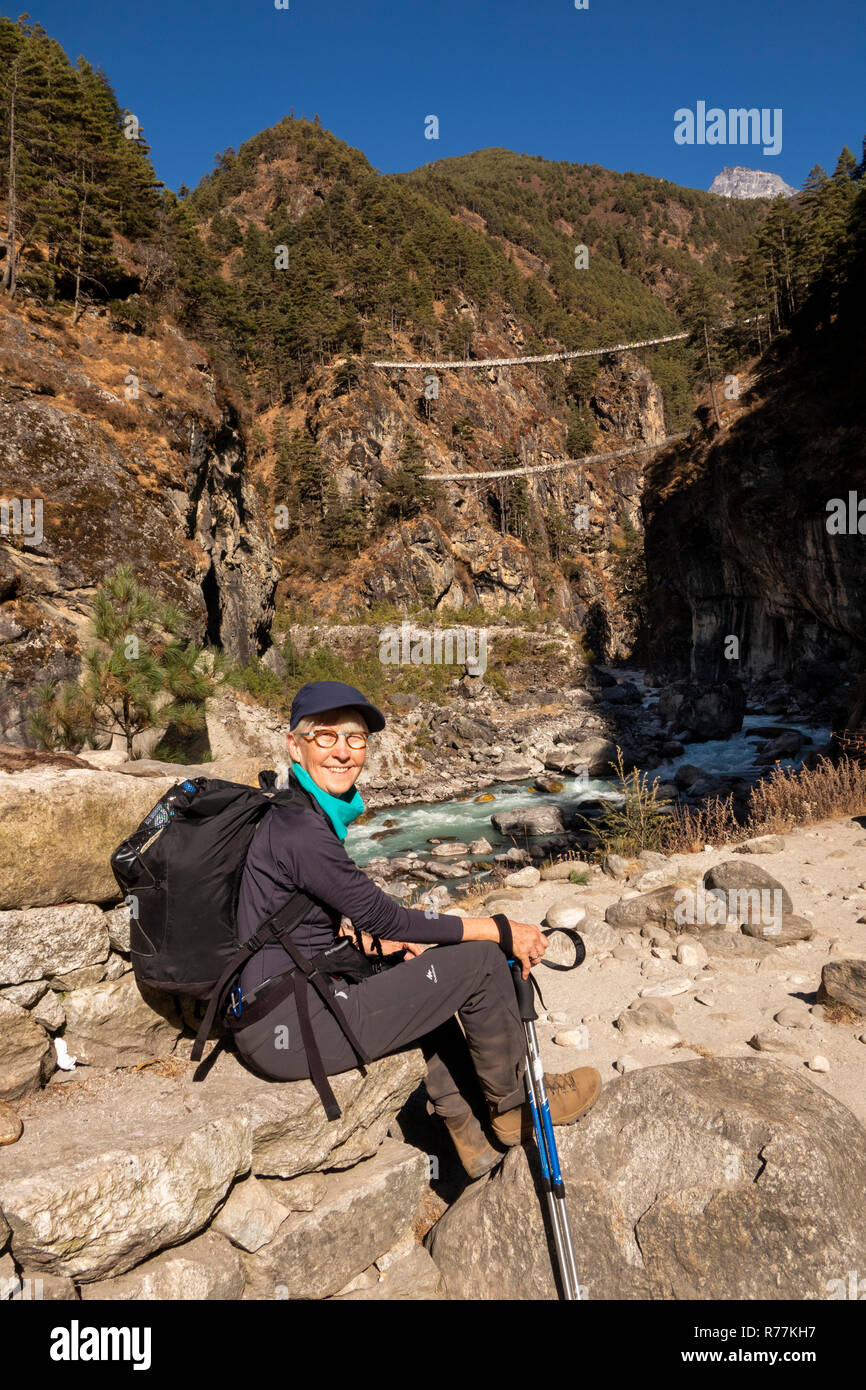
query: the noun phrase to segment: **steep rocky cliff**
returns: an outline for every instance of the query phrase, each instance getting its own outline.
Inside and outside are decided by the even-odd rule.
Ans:
[[[264,648],[271,616],[276,577],[270,534],[260,499],[248,482],[244,444],[232,408],[218,404],[206,357],[167,323],[147,339],[114,332],[105,311],[91,310],[74,329],[64,315],[0,303],[0,496],[11,504],[0,546],[0,739],[28,743],[24,719],[35,681],[70,678],[78,674],[95,586],[120,562],[130,562],[145,585],[186,612],[199,639],[207,636],[243,662]],[[11,502],[29,498],[21,516],[41,519],[28,536],[16,527]]]
[[[360,532],[361,555],[306,576],[297,566],[299,541],[278,541],[277,554],[285,577],[278,593],[307,601],[316,614],[361,613],[373,602],[444,610],[479,607],[490,615],[511,604],[517,608],[550,605],[573,631],[580,631],[606,656],[626,655],[634,638],[615,579],[617,547],[623,540],[622,524],[638,526],[645,455],[639,455],[520,479],[484,479],[443,483],[444,501],[435,513],[396,523],[370,541]],[[533,367],[491,369],[486,372],[440,373],[439,399],[427,403],[420,373],[388,373],[362,365],[355,390],[338,394],[332,386],[333,368],[316,373],[306,400],[287,419],[312,436],[343,501],[360,498],[371,512],[410,428],[419,439],[430,471],[467,472],[501,468],[503,457],[540,464],[565,456],[566,410]],[[593,449],[602,454],[622,446],[624,440],[654,441],[665,436],[661,394],[647,367],[631,354],[608,360],[598,373],[589,406],[598,429]],[[511,518],[515,485],[527,510],[526,540],[502,531]],[[514,348],[503,334],[480,339],[479,351],[496,356]],[[565,521],[556,554],[545,533],[553,512]],[[266,457],[259,467],[277,507],[283,499]],[[270,412],[261,422],[271,428],[279,412]]]
[[[866,450],[854,382],[842,378],[843,364],[784,349],[767,357],[756,380],[735,404],[723,402],[723,430],[658,457],[648,471],[645,505],[652,659],[657,669],[705,683],[740,677],[791,682],[817,696],[838,695],[840,719],[853,704],[857,679],[866,668],[866,536],[855,504],[866,488]],[[833,499],[843,502],[848,519],[850,493],[855,495],[854,525],[839,533],[831,522]]]

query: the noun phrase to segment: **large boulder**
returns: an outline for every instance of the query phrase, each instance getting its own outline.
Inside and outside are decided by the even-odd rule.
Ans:
[[[672,932],[687,930],[686,911],[689,900],[686,895],[694,892],[694,886],[684,881],[667,885],[609,905],[605,911],[605,922],[620,930],[640,931],[642,927],[652,924]]]
[[[0,911],[0,985],[12,985],[53,977],[88,966],[105,962],[109,954],[109,930],[106,915],[93,903],[70,903],[63,906]]]
[[[50,769],[0,777],[0,821],[14,828],[14,834],[0,835],[0,910],[78,902],[91,903],[116,900],[122,896],[110,868],[109,856],[119,843],[129,835],[175,779],[126,777],[116,772],[60,771]]]
[[[0,999],[0,1100],[13,1100],[39,1088],[47,1080],[54,1068],[54,1050],[45,1030],[34,1021],[25,1009],[8,999]]]
[[[830,1282],[866,1265],[866,1207],[862,1179],[866,1153],[866,1132],[847,1108],[784,1065],[762,1058],[697,1060],[635,1071],[605,1088],[593,1109],[575,1125],[556,1130],[579,1281],[588,1300],[795,1300],[827,1298]],[[525,1148],[515,1147],[493,1175],[470,1186],[434,1227],[427,1244],[443,1275],[450,1299],[554,1299],[557,1292],[540,1193]]]
[[[576,745],[574,749],[575,759],[574,770],[586,769],[589,777],[604,776],[611,772],[615,763],[616,755],[616,744],[602,737],[592,737]]]
[[[206,776],[258,786],[258,772],[271,765],[265,758],[233,758],[200,765],[184,766],[144,759],[126,763],[111,771],[59,770],[51,766],[14,775],[0,774],[0,823],[14,827],[14,834],[0,835],[0,910],[70,903],[98,903],[116,901],[122,897],[108,861],[115,847],[135,829],[154,804],[173,784],[187,776]]]
[[[704,885],[707,890],[726,899],[730,913],[746,921],[759,920],[762,908],[764,917],[779,904],[784,914],[793,914],[794,910],[791,898],[784,886],[773,876],[750,858],[743,858],[739,860],[728,860],[709,869],[704,876]]]
[[[192,1082],[195,1066],[172,1059],[163,1075],[154,1070],[117,1072],[102,1077],[96,1090],[52,1086],[18,1106],[25,1130],[16,1144],[0,1149],[0,1212],[11,1230],[11,1249],[17,1263],[35,1272],[70,1276],[83,1283],[117,1277],[168,1246],[179,1244],[205,1229],[237,1178],[247,1175],[287,1178],[319,1168],[344,1168],[376,1153],[395,1116],[425,1074],[422,1053],[414,1049],[370,1063],[363,1078],[356,1070],[331,1079],[343,1115],[330,1123],[311,1082],[279,1083],[252,1075],[233,1054],[221,1053],[201,1083]]]
[[[116,1278],[82,1285],[81,1296],[84,1301],[179,1301],[184,1300],[209,1301],[238,1300],[242,1295],[244,1279],[238,1252],[224,1237],[211,1230],[181,1245],[143,1262],[127,1273]]]
[[[134,1066],[154,1058],[167,1056],[173,1051],[182,1030],[183,1022],[176,998],[138,985],[131,973],[114,981],[105,981],[65,993],[63,1000],[66,1019],[64,1040],[70,1052],[85,1064],[111,1067]]]
[[[659,693],[658,712],[660,717],[678,730],[687,730],[693,742],[724,739],[740,730],[746,707],[745,689],[740,681],[736,678],[713,684],[667,686]]]
[[[844,959],[827,962],[823,967],[818,999],[824,1002],[841,1002],[859,1014],[866,1014],[866,959]]]
[[[494,813],[491,819],[494,826],[503,835],[527,835],[532,836],[561,833],[564,829],[563,819],[558,806],[542,803]]]
[[[326,1192],[310,1211],[288,1213],[273,1239],[254,1253],[242,1255],[247,1280],[244,1299],[321,1298],[336,1293],[392,1246],[412,1221],[428,1181],[428,1157],[419,1150],[388,1138],[375,1156],[345,1172],[326,1175]]]

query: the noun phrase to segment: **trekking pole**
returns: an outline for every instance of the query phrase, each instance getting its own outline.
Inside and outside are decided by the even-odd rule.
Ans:
[[[545,1084],[535,1025],[537,1014],[535,1007],[534,991],[541,992],[533,978],[523,979],[521,962],[510,957],[509,964],[516,991],[520,1018],[523,1023],[526,1045],[525,1083],[553,1234],[562,1289],[565,1301],[580,1301],[580,1290],[565,1199],[565,1191]],[[502,913],[493,916],[499,928],[507,954],[512,955],[510,926]],[[578,950],[574,966],[552,966],[559,969],[570,969],[580,964],[585,956],[583,942],[575,932],[569,930],[563,933],[574,939]]]
[[[565,1300],[576,1301],[580,1299],[578,1279],[565,1199],[565,1191],[543,1075],[535,1025],[537,1017],[531,979],[523,980],[521,962],[513,961],[511,968],[526,1039],[527,1053],[525,1079],[534,1132],[542,1173],[542,1179],[550,1212],[559,1269]]]

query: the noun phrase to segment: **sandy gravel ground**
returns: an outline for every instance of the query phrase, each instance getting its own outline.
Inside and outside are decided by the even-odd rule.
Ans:
[[[586,887],[548,880],[506,896],[515,903],[506,910],[511,918],[541,925],[550,906],[580,905],[587,909],[587,959],[579,969],[563,974],[538,966],[535,971],[549,1012],[562,1017],[551,1023],[542,1013],[537,1027],[545,1069],[555,1073],[590,1064],[600,1071],[604,1085],[615,1085],[621,1076],[614,1063],[626,1055],[641,1067],[668,1064],[704,1056],[760,1056],[748,1040],[758,1033],[791,1050],[763,1054],[809,1075],[814,1083],[846,1104],[866,1124],[866,1040],[866,1018],[838,1023],[812,1012],[823,966],[830,958],[866,958],[866,827],[854,819],[797,829],[784,836],[785,850],[748,858],[782,882],[793,900],[794,912],[811,920],[817,932],[813,940],[775,948],[771,959],[728,962],[712,959],[707,967],[684,967],[672,956],[653,954],[651,941],[634,931],[616,931],[617,940],[636,953],[629,959],[616,959],[607,930],[600,950],[592,950],[592,922],[603,921],[606,908],[629,893],[628,885],[597,874]],[[670,1047],[627,1042],[614,1023],[648,985],[671,979],[690,982],[686,989],[668,997],[682,1044]],[[728,847],[694,855],[674,855],[669,861],[692,874],[726,860],[747,860]],[[802,1027],[781,1026],[773,1017],[786,1006],[799,1007]],[[558,1046],[553,1039],[567,1029],[579,1029],[576,1046]],[[827,1059],[829,1071],[811,1071],[808,1063],[817,1056]]]

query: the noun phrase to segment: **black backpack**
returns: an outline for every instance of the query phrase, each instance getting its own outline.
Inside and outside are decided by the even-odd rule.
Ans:
[[[295,963],[282,989],[270,999],[271,1006],[294,991],[311,1076],[330,1120],[341,1113],[327,1080],[309,1020],[307,985],[312,985],[336,1017],[361,1063],[369,1062],[321,977],[333,972],[356,978],[371,972],[358,966],[359,953],[346,937],[311,962],[288,939],[313,903],[299,891],[260,924],[248,942],[239,942],[236,917],[239,893],[246,856],[256,827],[273,804],[289,802],[314,807],[313,799],[291,778],[288,788],[274,792],[275,773],[265,772],[259,775],[261,789],[199,776],[175,784],[159,800],[132,835],[115,848],[109,863],[130,908],[130,949],[134,973],[139,984],[208,1001],[190,1058],[199,1061],[214,1019],[230,993],[239,998],[238,975],[253,954],[267,944],[279,943]]]

